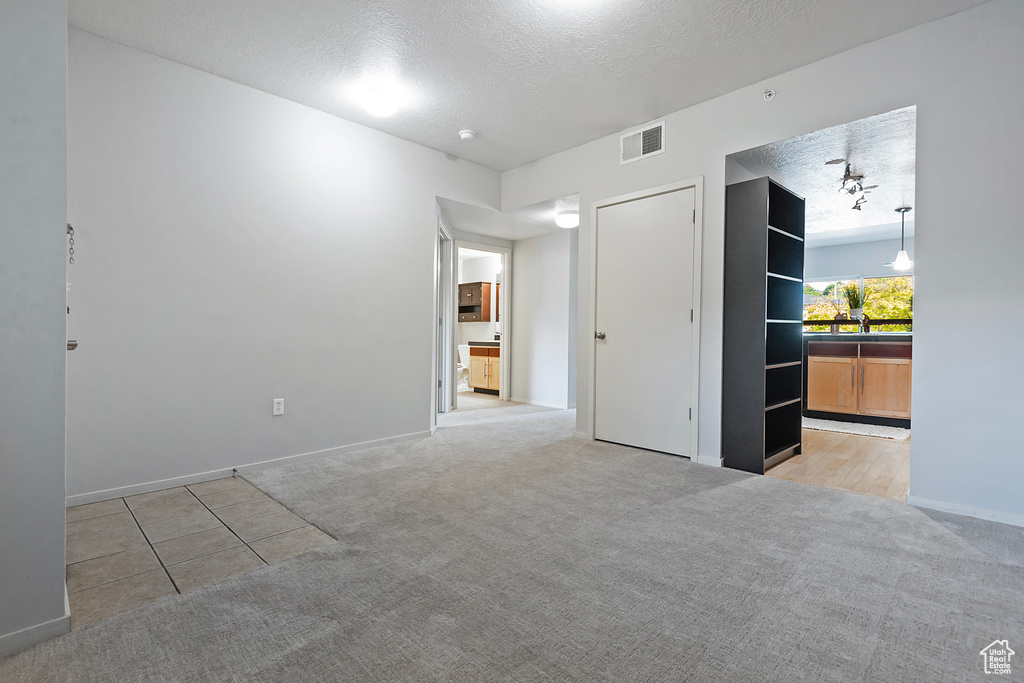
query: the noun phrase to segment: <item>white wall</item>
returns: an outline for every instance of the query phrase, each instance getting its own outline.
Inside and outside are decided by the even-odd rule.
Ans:
[[[512,314],[511,397],[512,401],[564,408],[569,404],[569,360],[568,345],[569,337],[570,253],[571,231],[563,231],[514,242]]]
[[[881,277],[900,275],[913,275],[913,269],[898,272],[883,264],[892,262],[900,249],[900,239],[893,239],[809,248],[805,249],[804,281],[817,281],[832,278]],[[904,244],[912,261],[914,258],[914,238],[906,238]]]
[[[16,0],[0,3],[0,264],[0,468],[0,657],[69,629],[64,600],[64,442],[66,335],[65,290],[66,228],[66,131],[65,114],[66,6],[63,0]]]
[[[458,332],[459,344],[466,344],[470,341],[494,341],[495,334],[498,327],[496,320],[497,316],[497,302],[498,292],[492,284],[500,280],[500,273],[502,266],[502,255],[496,254],[474,258],[459,259],[458,283],[487,282],[492,283],[491,292],[491,321],[485,322],[458,322]]]
[[[68,494],[76,495],[165,480],[395,436],[427,432],[430,419],[437,195],[488,207],[499,203],[500,178],[492,171],[252,89],[72,29],[70,36],[68,211],[79,232],[72,318],[82,346],[70,358],[68,373]],[[271,417],[271,399],[285,398],[286,415]]]
[[[1024,129],[1018,120],[1024,104],[1018,68],[1024,43],[1024,3],[1014,0],[997,1],[909,30],[667,116],[666,153],[628,165],[617,164],[617,134],[503,173],[503,211],[577,191],[581,194],[578,430],[589,430],[590,379],[588,371],[592,350],[591,263],[593,244],[590,207],[598,200],[698,176],[705,176],[699,434],[699,454],[708,458],[720,458],[723,241],[725,157],[732,153],[910,105],[917,104],[916,242],[920,244],[915,283],[914,435],[910,491],[915,500],[928,499],[994,511],[1024,524],[1024,460],[1014,428],[1021,406],[1019,379],[1024,373],[1024,355],[1019,352],[1024,322],[1006,318],[1005,312],[1020,309],[1024,295],[1016,288],[1002,286],[1007,273],[1017,272],[1024,243],[1016,186],[1024,175]],[[949,325],[950,310],[1001,319],[998,334],[979,335],[972,325]],[[769,103],[761,95],[770,86],[778,95]],[[956,171],[956,191],[950,191],[949,176]]]

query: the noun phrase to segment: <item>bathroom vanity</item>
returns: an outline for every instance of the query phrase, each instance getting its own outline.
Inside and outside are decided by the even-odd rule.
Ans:
[[[497,395],[500,389],[500,341],[487,341],[481,342],[469,341],[470,358],[469,369],[469,386],[479,393],[489,393]]]

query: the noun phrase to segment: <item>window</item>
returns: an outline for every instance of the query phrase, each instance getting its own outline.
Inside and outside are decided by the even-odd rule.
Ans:
[[[864,312],[871,319],[886,319],[913,318],[913,276],[890,277],[863,279],[864,305]],[[912,325],[881,325],[877,327],[872,326],[872,331],[893,332],[907,332],[912,330]]]
[[[837,314],[842,313],[849,315],[850,308],[843,293],[848,285],[860,286],[860,280],[833,280],[831,281],[807,282],[804,286],[804,320],[833,320]],[[805,332],[830,332],[830,324],[820,326],[805,326]]]
[[[843,293],[846,287],[851,285],[857,287],[862,294],[864,314],[870,319],[913,319],[913,276],[894,276],[896,277],[865,278],[808,282],[804,286],[804,320],[832,320],[838,312],[849,314],[850,308]],[[878,332],[910,332],[913,325],[872,325],[871,330]],[[830,325],[807,325],[805,332],[826,332],[830,330]],[[842,326],[840,331],[853,331],[853,326],[846,328]]]

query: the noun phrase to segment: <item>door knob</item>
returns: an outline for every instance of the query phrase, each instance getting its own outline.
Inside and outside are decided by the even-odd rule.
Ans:
[[[606,336],[606,334],[602,332],[595,332],[595,339],[600,340],[605,340]]]

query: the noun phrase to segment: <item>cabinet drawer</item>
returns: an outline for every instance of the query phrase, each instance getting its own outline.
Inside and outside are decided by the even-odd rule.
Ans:
[[[489,356],[490,349],[486,347],[470,346],[470,356]]]
[[[482,317],[481,313],[478,311],[475,312],[459,313],[458,322],[464,322],[481,321]]]
[[[491,357],[499,357],[500,355],[500,348],[498,347],[489,347],[488,349],[490,358]]]

